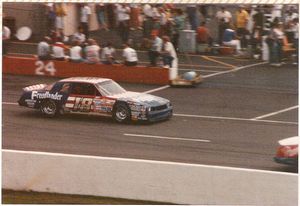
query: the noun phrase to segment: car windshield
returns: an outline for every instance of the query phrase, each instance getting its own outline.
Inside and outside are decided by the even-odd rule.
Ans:
[[[108,80],[108,81],[101,82],[96,84],[97,88],[101,91],[100,92],[106,96],[114,95],[119,94],[126,92],[127,91],[118,84],[112,80]]]

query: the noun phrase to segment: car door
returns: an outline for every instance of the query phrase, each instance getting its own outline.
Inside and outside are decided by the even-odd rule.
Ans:
[[[85,112],[87,113],[93,111],[93,103],[95,98],[101,94],[99,92],[92,83],[72,83],[71,91],[66,102],[65,107],[66,108],[73,112]]]

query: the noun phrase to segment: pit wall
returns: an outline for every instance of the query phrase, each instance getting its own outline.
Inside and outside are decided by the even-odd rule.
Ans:
[[[109,78],[119,82],[138,83],[151,84],[164,85],[169,84],[169,69],[164,68],[139,66],[133,67],[128,67],[121,64],[111,65],[97,64],[77,63],[73,63],[66,61],[40,61],[33,57],[5,56],[3,58],[3,66],[2,70],[4,74],[31,75],[51,76],[56,77],[96,77]]]
[[[166,202],[179,204],[232,205],[257,205],[292,206],[297,205],[298,174],[294,174],[264,171],[211,166],[188,164],[115,158],[110,158],[90,156],[84,156],[49,153],[31,152],[11,150],[2,150],[2,186],[4,189],[23,190],[29,190],[43,192],[89,195]]]

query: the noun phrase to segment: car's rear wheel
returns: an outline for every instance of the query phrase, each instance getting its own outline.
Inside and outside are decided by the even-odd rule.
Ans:
[[[54,117],[57,113],[57,106],[53,100],[46,100],[42,102],[40,109],[43,114],[49,117]]]
[[[131,117],[130,110],[128,106],[124,104],[118,104],[115,108],[113,113],[113,117],[115,120],[116,121],[120,123],[129,122],[129,121]]]

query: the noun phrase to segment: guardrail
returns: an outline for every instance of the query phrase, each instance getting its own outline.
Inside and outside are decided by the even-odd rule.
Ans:
[[[2,184],[3,189],[24,190],[70,194],[75,194],[101,196],[175,203],[180,204],[255,205],[293,206],[297,204],[298,190],[298,175],[294,174],[264,171],[189,164],[185,164],[165,162],[128,159],[99,157],[37,152],[31,152],[11,150],[2,150]]]
[[[139,66],[133,67],[128,67],[121,64],[112,65],[96,64],[78,63],[74,63],[66,61],[40,61],[33,57],[7,56],[3,56],[3,67],[2,69],[3,73],[11,74],[26,75],[40,75],[44,76],[65,77],[72,77],[76,76],[83,77],[89,76],[98,77],[109,78],[116,81],[134,83],[154,84],[163,85],[169,84],[169,69],[164,68]]]

